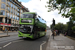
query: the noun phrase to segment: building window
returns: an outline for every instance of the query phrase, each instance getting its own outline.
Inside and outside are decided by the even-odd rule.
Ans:
[[[10,2],[7,2],[8,5],[10,5]]]
[[[9,23],[9,19],[7,19],[7,23]]]
[[[6,2],[6,0],[1,0],[2,2]]]
[[[10,17],[9,13],[7,13],[7,17]]]
[[[13,5],[13,8],[15,8],[15,5]]]
[[[19,17],[17,17],[17,20],[19,20]]]
[[[18,9],[16,6],[16,11]]]
[[[12,10],[12,14],[14,12],[13,8]]]
[[[11,2],[11,7],[12,9],[13,5]]]
[[[18,16],[17,19],[18,21]]]
[[[15,5],[13,5],[14,10],[15,9]]]
[[[21,14],[17,13],[17,17],[18,16]]]
[[[0,13],[0,15],[5,15],[5,10],[1,10]]]
[[[11,5],[10,2],[8,2],[6,3],[10,6]]]
[[[22,13],[23,13],[22,9],[21,12]]]
[[[10,13],[10,17],[11,19],[11,15]]]
[[[17,9],[17,7],[15,6],[16,11]]]
[[[17,9],[17,11],[20,11],[20,9]]]
[[[15,12],[16,14],[17,16],[17,11]]]
[[[14,15],[14,10],[12,10],[12,11]]]
[[[2,3],[1,6],[2,9],[5,9],[5,4]]]
[[[11,13],[10,18],[12,18],[12,14]]]
[[[11,8],[11,13],[13,13],[12,10]]]
[[[14,20],[14,16],[13,14],[13,18]]]
[[[13,14],[15,14],[15,10],[13,10]]]
[[[8,11],[10,11],[10,8],[8,6]]]
[[[13,8],[15,8],[15,5],[13,5]]]
[[[18,19],[19,21],[19,16]]]
[[[16,21],[16,17],[15,15],[15,19]]]
[[[11,0],[10,0],[11,2],[13,1]]]
[[[15,14],[16,16],[16,12],[15,10]]]
[[[12,20],[12,23],[14,23],[14,20]]]

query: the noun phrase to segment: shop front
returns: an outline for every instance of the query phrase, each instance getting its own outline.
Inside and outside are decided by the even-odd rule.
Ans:
[[[18,25],[14,25],[5,23],[0,23],[0,31],[2,31],[6,29],[9,31],[17,31],[18,29]]]

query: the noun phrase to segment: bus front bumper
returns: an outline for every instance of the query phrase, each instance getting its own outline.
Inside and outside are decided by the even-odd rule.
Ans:
[[[18,33],[18,37],[27,37],[32,39],[33,38],[33,34],[31,34],[23,33],[19,31]]]

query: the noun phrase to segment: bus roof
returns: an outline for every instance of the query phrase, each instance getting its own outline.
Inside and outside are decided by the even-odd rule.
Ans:
[[[36,12],[25,12],[22,14],[36,14]]]

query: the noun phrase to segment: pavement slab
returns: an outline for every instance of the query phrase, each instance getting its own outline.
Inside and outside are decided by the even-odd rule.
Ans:
[[[59,36],[55,36],[54,40],[52,36],[50,36],[50,37],[48,41],[48,42],[46,50],[75,50],[75,40],[73,40],[67,37],[60,34]]]
[[[11,35],[0,35],[0,38],[5,37],[9,37]]]
[[[6,33],[0,33],[0,38],[4,37],[8,37],[12,35],[18,35],[18,32],[8,32],[8,34]]]

